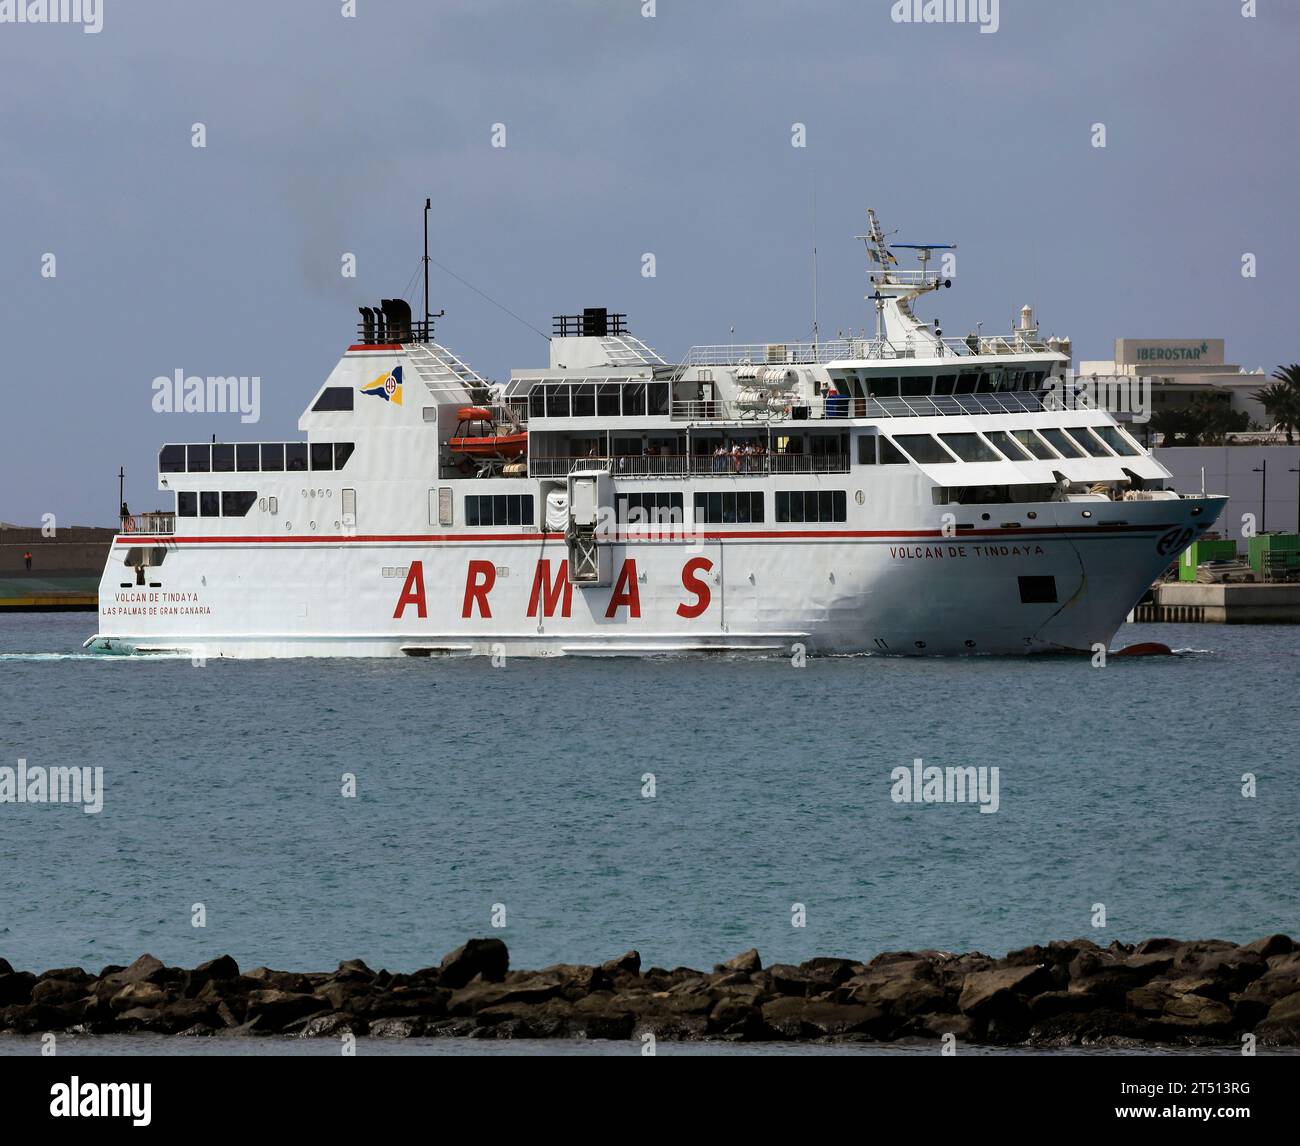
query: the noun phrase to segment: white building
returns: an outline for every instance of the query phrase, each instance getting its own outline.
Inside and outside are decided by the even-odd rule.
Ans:
[[[1198,398],[1215,397],[1231,403],[1231,410],[1245,412],[1255,422],[1266,428],[1271,423],[1261,404],[1254,399],[1254,392],[1270,384],[1266,372],[1259,369],[1248,371],[1236,364],[1225,363],[1225,343],[1223,339],[1124,339],[1116,339],[1114,360],[1080,361],[1077,372],[1080,378],[1118,376],[1149,379],[1151,384],[1152,413],[1183,408]]]

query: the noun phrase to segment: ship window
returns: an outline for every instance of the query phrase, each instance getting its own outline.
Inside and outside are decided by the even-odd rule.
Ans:
[[[344,488],[341,492],[341,516],[343,525],[350,527],[356,525],[356,489]]]
[[[932,378],[928,376],[906,376],[901,379],[900,386],[900,397],[907,397],[930,396],[932,388]]]
[[[549,385],[545,386],[546,394],[546,416],[552,418],[561,417],[568,417],[570,412],[569,389],[567,385]]]
[[[308,451],[306,442],[299,442],[295,443],[285,443],[285,469],[289,471],[302,471],[308,469]]]
[[[310,461],[312,470],[333,470],[333,448],[332,443],[310,443]]]
[[[1068,436],[1085,451],[1093,456],[1100,457],[1109,457],[1110,455],[1097,440],[1089,435],[1086,428],[1072,428]]]
[[[573,387],[572,400],[572,416],[577,417],[595,417],[595,389],[594,384],[581,384]]]
[[[186,446],[187,456],[187,466],[188,472],[196,472],[203,473],[210,472],[211,466],[211,447],[207,444],[191,445]]]
[[[964,461],[971,462],[1003,461],[1000,455],[985,442],[977,433],[970,433],[952,433],[940,435],[941,440]]]
[[[823,490],[819,491],[777,491],[775,495],[777,522],[808,523],[846,522],[847,495],[845,490]]]
[[[894,441],[913,459],[919,463],[949,463],[954,460],[951,455],[940,446],[931,435],[926,434],[898,435]]]
[[[1009,431],[1010,435],[1036,458],[1042,460],[1054,460],[1055,456],[1048,446],[1031,430],[1023,429]]]
[[[220,497],[218,491],[202,491],[199,495],[200,516],[207,517],[215,517],[220,515]]]
[[[985,436],[1012,461],[1020,461],[1027,457],[1032,457],[1028,447],[1007,431],[986,431]]]
[[[255,444],[236,444],[236,469],[241,472],[256,472],[259,468],[259,445]]]
[[[332,386],[324,389],[312,407],[313,411],[350,411],[354,409],[353,391],[352,387],[344,387]]]
[[[197,517],[197,493],[193,491],[177,491],[177,515],[183,517]]]
[[[1123,433],[1113,426],[1099,426],[1093,428],[1094,432],[1117,453],[1123,456],[1140,456],[1140,451]]]
[[[876,465],[876,445],[877,437],[873,434],[861,434],[858,439],[858,465]]]
[[[684,522],[684,504],[682,492],[633,492],[617,495],[617,521],[635,524],[680,524]]]
[[[533,525],[534,521],[534,500],[532,495],[466,495],[465,500],[465,525],[473,526]]]
[[[242,517],[246,515],[256,499],[256,491],[221,491],[222,516],[229,517]]]
[[[1062,430],[1053,428],[1039,430],[1042,437],[1046,440],[1065,458],[1087,456],[1083,450],[1064,434]]]
[[[164,547],[130,547],[123,560],[124,565],[131,567],[157,567],[162,565],[166,558],[168,550]]]
[[[235,465],[234,458],[234,444],[213,444],[211,448],[212,452],[212,472],[234,472]]]
[[[618,417],[620,413],[620,388],[619,384],[604,383],[597,386],[597,415],[601,417]]]
[[[334,470],[342,470],[351,456],[354,450],[354,443],[348,442],[339,442],[334,444]]]
[[[644,416],[646,412],[646,387],[644,383],[628,383],[623,385],[623,416]]]
[[[764,521],[763,493],[759,491],[738,491],[721,493],[695,494],[695,524],[737,523],[741,524],[760,523]]]
[[[665,415],[669,413],[669,388],[667,383],[651,382],[647,387],[648,413],[652,415]]]
[[[1026,371],[1024,379],[1024,389],[1029,390],[1037,390],[1044,378],[1046,372],[1041,371]]]
[[[994,388],[993,383],[993,375],[988,372],[983,372],[979,375],[976,387],[976,392],[983,393],[991,392]]]
[[[879,464],[908,464],[908,460],[888,437],[883,436],[879,438]]]
[[[875,398],[897,397],[899,393],[897,377],[868,377],[868,396]]]
[[[973,372],[962,372],[959,376],[954,390],[954,394],[962,395],[974,393],[976,388],[979,376]]]
[[[530,417],[542,418],[546,416],[545,401],[545,389],[541,384],[536,384],[530,389],[528,399]]]
[[[1021,602],[1027,604],[1040,604],[1057,603],[1058,599],[1054,576],[1018,576],[1019,589]]]
[[[939,395],[953,395],[957,375],[953,374],[941,374],[937,376],[934,394]]]
[[[266,471],[284,471],[284,443],[263,443],[261,447],[261,470]]]
[[[180,473],[185,472],[185,453],[186,447],[182,445],[169,444],[162,447],[159,457],[159,471],[163,473]]]

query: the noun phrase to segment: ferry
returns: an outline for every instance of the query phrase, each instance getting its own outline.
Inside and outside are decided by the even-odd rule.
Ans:
[[[1069,402],[1069,343],[1041,336],[1028,306],[1007,335],[952,337],[916,314],[917,299],[953,285],[930,265],[940,246],[892,243],[872,211],[865,240],[875,333],[757,344],[698,345],[671,362],[630,332],[626,316],[601,307],[555,317],[547,366],[513,371],[507,384],[491,383],[433,336],[426,238],[424,318],[400,298],[361,308],[357,335],[300,417],[296,441],[165,443],[157,460],[165,511],[123,517],[100,582],[98,631],[85,645],[98,652],[219,657],[696,654],[700,653],[941,655],[1091,653],[1106,647],[1152,581],[1216,520],[1227,498],[1174,490],[1170,473],[1105,410]],[[913,249],[920,265],[902,270],[895,251]]]

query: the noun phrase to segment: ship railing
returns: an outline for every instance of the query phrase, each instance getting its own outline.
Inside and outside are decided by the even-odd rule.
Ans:
[[[824,364],[844,360],[879,360],[962,357],[990,355],[1041,354],[1053,350],[1048,344],[1026,333],[1015,333],[1005,336],[974,335],[963,337],[943,337],[927,334],[901,340],[881,338],[848,338],[814,342],[698,345],[689,350],[684,361],[687,366]]]
[[[631,455],[531,458],[529,474],[533,477],[563,477],[574,472],[593,469],[607,469],[614,477],[722,477],[794,474],[832,474],[850,472],[850,457],[845,454],[782,454],[768,453],[727,455]]]
[[[175,533],[175,514],[171,512],[154,511],[137,514],[125,514],[120,517],[120,534],[161,535],[169,535]]]
[[[758,407],[753,404],[718,400],[682,400],[673,402],[671,415],[674,419],[693,421],[773,422],[851,418],[863,419],[1033,413],[1043,411],[1046,391],[1001,391],[977,394],[866,398],[839,395],[817,398],[805,403],[794,399],[790,405]]]

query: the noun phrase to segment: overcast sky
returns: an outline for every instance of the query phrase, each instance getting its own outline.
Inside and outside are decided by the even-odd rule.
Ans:
[[[959,243],[955,287],[919,307],[950,334],[1005,329],[1023,302],[1035,304],[1044,332],[1073,336],[1076,359],[1110,357],[1115,337],[1226,337],[1228,359],[1254,369],[1297,360],[1299,3],[1259,0],[1255,19],[1232,0],[1000,0],[995,34],[972,25],[896,24],[890,0],[658,0],[649,19],[642,0],[355,0],[356,18],[343,17],[344,0],[103,0],[103,30],[0,23],[0,301],[8,334],[5,409],[0,421],[0,521],[109,524],[117,504],[116,469],[125,465],[133,510],[164,504],[156,488],[156,449],[163,441],[294,438],[300,411],[354,334],[357,305],[402,292],[419,266],[423,198],[433,198],[431,253],[435,260],[545,332],[553,314],[599,304],[628,313],[631,329],[673,360],[697,342],[794,340],[811,333],[814,195],[822,335],[869,326],[861,233],[871,205],[900,241]],[[546,341],[435,266],[431,284],[439,338],[490,378],[547,362]],[[176,372],[262,377],[261,424],[242,426],[237,416],[155,414],[152,380]],[[1257,278],[1240,274],[1245,252],[1258,255]],[[339,274],[346,252],[357,256],[357,277]],[[206,148],[192,147],[193,124],[206,125]],[[807,147],[792,147],[793,124],[804,124]],[[1106,125],[1106,148],[1091,146],[1096,123]],[[55,278],[41,277],[45,254],[56,255]],[[505,148],[492,147],[494,124],[505,124]],[[655,278],[643,277],[643,254],[655,255]]]

